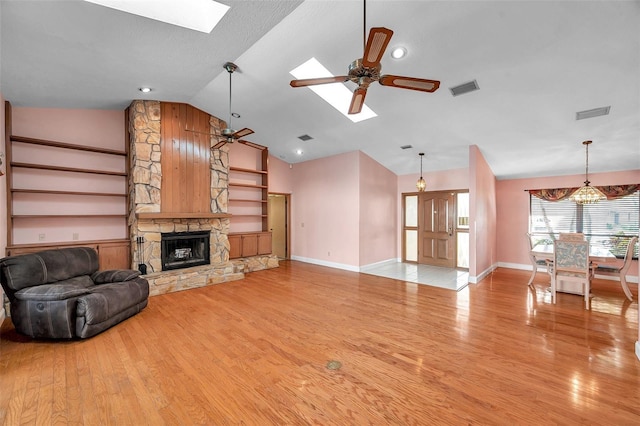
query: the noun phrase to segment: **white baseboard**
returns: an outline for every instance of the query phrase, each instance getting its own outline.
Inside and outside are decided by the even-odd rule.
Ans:
[[[492,272],[498,267],[498,264],[494,264],[487,268],[487,269],[476,276],[472,276],[470,275],[468,280],[470,284],[471,283],[476,284],[487,276]]]
[[[308,258],[297,256],[291,256],[292,261],[293,260],[324,266],[355,272],[359,272],[360,268],[356,266],[338,263],[332,262],[328,262],[323,260]]]
[[[401,262],[401,259],[397,258],[391,258],[393,259],[389,259],[382,261],[373,263],[362,266],[359,269],[359,271],[364,272],[369,269],[389,264],[393,264]]]
[[[638,359],[640,360],[640,341],[636,341],[635,344],[635,353]]]

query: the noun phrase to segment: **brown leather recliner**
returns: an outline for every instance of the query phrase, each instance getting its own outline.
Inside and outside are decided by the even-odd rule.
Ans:
[[[133,270],[118,270],[98,271],[98,256],[94,249],[87,247],[73,247],[8,257],[0,259],[0,282],[10,302],[10,310],[11,318],[17,332],[36,338],[85,338],[93,336],[126,319],[140,312],[148,304],[149,288],[148,281],[140,276],[140,272]]]

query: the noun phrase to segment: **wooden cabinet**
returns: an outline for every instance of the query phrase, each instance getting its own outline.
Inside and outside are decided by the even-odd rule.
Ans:
[[[51,244],[29,244],[12,246],[8,246],[6,251],[8,256],[13,256],[23,254],[32,253],[44,250],[48,250],[72,247],[90,247],[97,251],[98,255],[100,270],[117,269],[131,269],[130,256],[130,242],[127,240],[106,240],[104,241],[89,241],[69,243]]]
[[[260,255],[267,255],[272,253],[272,243],[271,232],[254,232],[252,233],[239,233],[229,234],[230,250],[230,259]]]

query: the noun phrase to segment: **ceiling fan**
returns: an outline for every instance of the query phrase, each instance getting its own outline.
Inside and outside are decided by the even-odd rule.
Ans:
[[[364,52],[363,57],[352,62],[349,66],[348,76],[341,76],[295,80],[290,81],[291,87],[304,87],[312,85],[335,83],[342,83],[350,80],[358,85],[353,94],[348,113],[353,114],[360,114],[369,85],[377,80],[381,85],[427,92],[435,92],[439,87],[440,81],[392,75],[381,75],[381,60],[387,46],[393,34],[392,30],[382,27],[375,27],[370,30],[369,36],[364,46]],[[364,31],[366,35],[366,0],[364,0]]]
[[[227,123],[227,128],[222,130],[222,139],[211,148],[214,149],[218,149],[228,143],[232,143],[236,141],[252,146],[257,144],[239,139],[243,137],[254,133],[254,131],[248,128],[244,128],[236,131],[231,127],[231,121],[233,114],[231,111],[232,89],[232,73],[238,69],[237,65],[231,62],[226,62],[223,67],[226,69],[229,74],[229,119]]]

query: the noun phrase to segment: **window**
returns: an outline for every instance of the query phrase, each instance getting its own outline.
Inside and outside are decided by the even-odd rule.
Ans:
[[[591,244],[610,248],[616,256],[623,256],[629,241],[631,237],[638,234],[639,222],[640,190],[633,194],[612,200],[605,200],[595,204],[587,205],[579,205],[567,199],[560,201],[547,201],[530,195],[530,218],[529,229],[532,236],[533,244],[551,244],[560,233],[571,232],[582,232]]]

